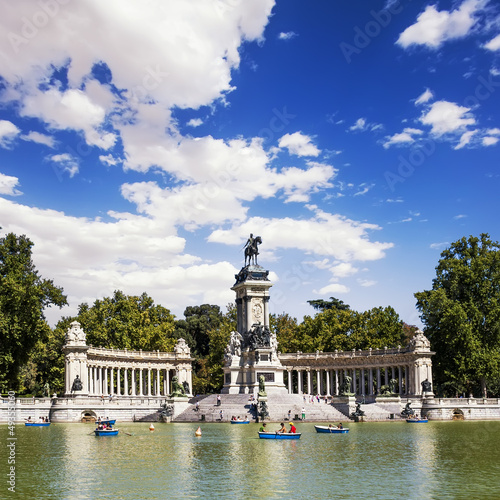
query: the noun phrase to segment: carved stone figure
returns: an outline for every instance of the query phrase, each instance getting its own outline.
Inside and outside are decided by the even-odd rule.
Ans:
[[[253,234],[251,234],[247,241],[244,247],[245,266],[253,264],[257,266],[258,245],[262,243],[262,240],[260,236],[253,237]],[[246,263],[248,259],[248,264]]]
[[[420,350],[429,351],[430,349],[430,342],[421,330],[417,330],[417,331],[414,337],[410,340],[409,345],[410,349],[413,350]]]
[[[185,394],[189,394],[190,392],[190,390],[189,383],[186,381],[185,380],[182,384]]]
[[[248,340],[248,344],[251,350],[254,350],[259,347],[271,347],[271,333],[268,327],[260,324],[253,325],[253,326],[250,332]]]
[[[396,393],[397,381],[396,379],[390,379],[389,384],[389,386],[391,394],[395,394]]]
[[[180,338],[174,347],[174,352],[179,355],[184,356],[190,356],[190,349],[188,345],[185,340],[186,339]]]
[[[387,396],[391,395],[390,385],[382,385],[380,388],[380,395],[383,396]]]
[[[412,403],[408,402],[403,410],[402,409],[401,415],[402,417],[407,418],[412,416],[416,413],[415,412],[410,406],[411,404]]]
[[[259,389],[258,396],[261,397],[266,397],[267,395],[265,391],[265,379],[263,375],[260,375],[259,378]]]
[[[421,383],[423,393],[428,392],[432,392],[432,386],[431,382],[427,379]]]
[[[349,376],[344,376],[344,378],[340,388],[340,395],[351,395],[351,386],[352,378]]]
[[[86,335],[81,327],[79,322],[73,321],[70,326],[66,333],[65,340],[66,344],[70,344],[85,345],[86,339]]]
[[[172,378],[172,390],[171,397],[187,397],[183,386],[179,383],[177,375]]]
[[[73,382],[71,392],[80,391],[83,389],[83,386],[80,378],[79,377],[77,374]]]
[[[231,354],[237,356],[237,357],[241,357],[241,347],[243,339],[241,335],[238,332],[234,331],[231,334],[229,347],[230,345],[230,350]]]
[[[168,417],[172,417],[174,413],[174,405],[165,403],[161,406],[160,415],[161,420],[166,421]]]
[[[355,411],[351,413],[350,418],[353,419],[358,418],[356,417],[361,417],[365,416],[365,412],[362,410],[361,409],[361,403],[356,403],[356,407]]]

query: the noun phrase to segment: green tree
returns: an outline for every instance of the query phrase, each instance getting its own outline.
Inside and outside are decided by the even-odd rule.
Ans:
[[[115,291],[113,296],[98,300],[90,307],[85,303],[80,305],[77,319],[87,336],[87,344],[100,347],[139,350],[149,350],[172,351],[176,342],[176,338],[174,334],[175,326],[175,318],[169,310],[160,305],[155,305],[153,299],[145,293],[139,296],[128,296],[119,291]]]
[[[226,314],[223,315],[221,320],[217,327],[210,329],[207,333],[209,340],[209,353],[206,357],[197,359],[198,368],[193,378],[193,389],[196,394],[205,393],[219,392],[222,387],[224,382],[223,377],[224,351],[230,340],[231,332],[236,330],[236,306],[233,304],[228,304]]]
[[[217,329],[222,322],[223,316],[219,306],[215,305],[204,304],[199,306],[190,306],[185,309],[184,313],[185,319],[176,321],[176,336],[184,338],[190,347],[193,356],[204,357],[209,354],[210,339],[208,333],[210,330]]]
[[[313,308],[322,312],[332,309],[341,310],[349,310],[350,306],[341,300],[331,296],[329,301],[323,300],[322,299],[310,300],[307,301]]]
[[[4,392],[7,388],[14,390],[18,389],[18,376],[20,368],[27,362],[32,351],[38,341],[44,341],[48,332],[44,314],[44,308],[54,305],[61,307],[68,303],[61,287],[56,287],[51,280],[41,278],[32,261],[32,248],[33,244],[25,235],[19,236],[10,233],[0,239],[0,386]]]
[[[472,391],[476,386],[480,386],[482,394],[486,395],[488,380],[491,387],[497,387],[500,376],[500,249],[498,242],[492,242],[488,234],[481,234],[479,238],[472,236],[458,240],[442,253],[436,269],[436,276],[433,281],[432,289],[416,293],[417,304],[426,333],[436,354],[433,361],[436,382],[442,385],[446,383]]]

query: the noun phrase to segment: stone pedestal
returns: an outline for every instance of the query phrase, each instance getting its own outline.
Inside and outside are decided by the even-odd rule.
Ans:
[[[347,417],[349,417],[356,409],[356,397],[353,395],[347,395],[343,396],[332,396],[332,406],[333,406]]]
[[[267,393],[287,393],[283,378],[283,368],[278,358],[276,335],[271,333],[269,326],[269,290],[272,285],[268,278],[268,271],[258,265],[250,265],[241,269],[235,277],[236,281],[232,289],[236,294],[237,322],[237,332],[232,332],[230,341],[225,352],[224,381],[222,393],[231,394],[256,394],[258,389],[260,375],[264,376]]]
[[[88,396],[89,392],[87,358],[87,352],[90,348],[86,344],[86,336],[79,323],[74,320],[71,324],[66,334],[65,343],[63,347],[63,351],[65,355],[65,396],[83,396]],[[79,380],[79,384],[75,384],[75,380]]]

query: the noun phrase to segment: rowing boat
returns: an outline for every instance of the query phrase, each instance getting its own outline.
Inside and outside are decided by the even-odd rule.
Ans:
[[[293,440],[300,439],[301,433],[291,433],[269,432],[260,432],[259,430],[259,438],[262,439],[278,439]]]
[[[247,420],[231,420],[230,423],[233,424],[249,424],[249,421]]]
[[[94,431],[96,436],[114,436],[118,435],[119,430],[117,429],[95,429],[95,431]]]
[[[428,421],[428,419],[420,418],[409,418],[405,420],[407,421],[405,422],[410,423],[427,423]]]
[[[327,426],[315,425],[316,432],[320,433],[341,434],[345,434],[349,432],[349,428],[343,428],[331,427]]]
[[[46,427],[50,426],[50,422],[25,422],[25,426],[42,427]]]

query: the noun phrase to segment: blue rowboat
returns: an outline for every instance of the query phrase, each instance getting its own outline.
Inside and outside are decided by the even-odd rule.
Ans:
[[[43,427],[47,427],[50,426],[50,422],[25,422],[25,426]]]
[[[428,419],[418,418],[410,418],[405,420],[407,421],[405,422],[410,423],[427,423],[428,421]]]
[[[231,424],[249,424],[249,421],[247,420],[230,420]]]
[[[116,423],[116,419],[107,419],[98,421],[96,422],[98,423],[110,425],[114,425]]]
[[[325,426],[315,425],[316,432],[320,433],[341,434],[345,434],[349,432],[349,428],[343,428],[331,427]]]
[[[119,430],[117,429],[95,429],[95,431],[94,431],[96,436],[114,436],[118,435]]]
[[[274,439],[291,440],[295,440],[300,439],[301,433],[290,433],[268,432],[262,432],[258,432],[260,440],[261,439]]]

